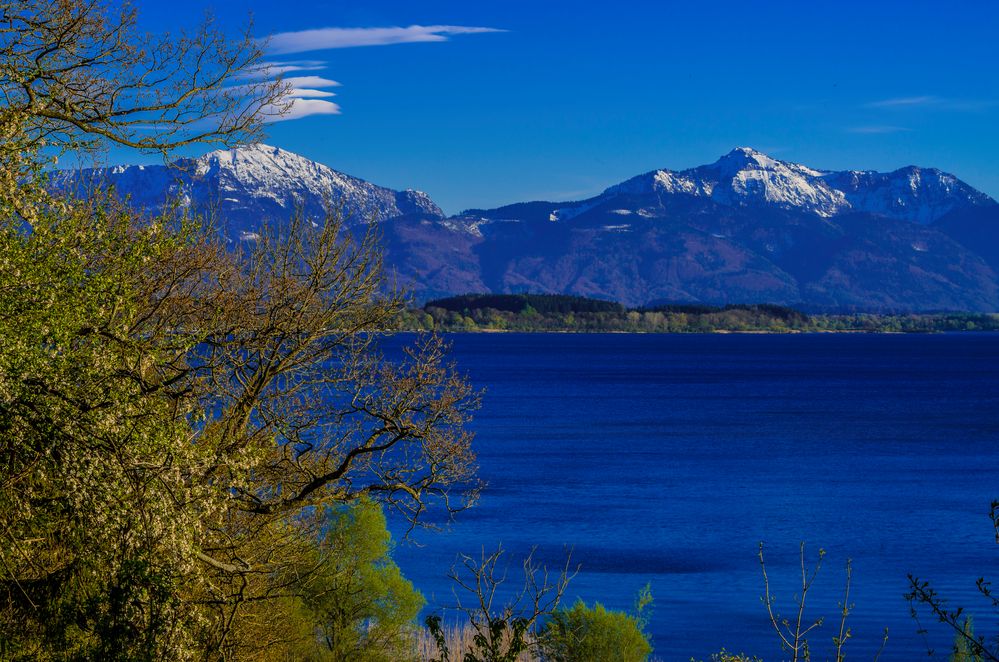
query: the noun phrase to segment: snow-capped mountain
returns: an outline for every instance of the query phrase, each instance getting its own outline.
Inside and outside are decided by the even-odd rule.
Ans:
[[[214,151],[196,159],[182,159],[168,165],[142,166],[121,166],[64,173],[57,180],[62,186],[99,184],[113,186],[117,193],[143,209],[156,210],[168,203],[177,201],[201,211],[216,213],[234,236],[251,236],[264,224],[282,224],[298,209],[308,218],[321,221],[327,205],[343,210],[347,222],[357,224],[409,216],[439,219],[445,215],[426,193],[413,190],[396,191],[347,175],[288,151],[265,145],[254,145],[236,149]]]
[[[817,310],[950,310],[999,311],[999,203],[953,176],[932,168],[905,167],[892,172],[856,171],[830,172],[779,160],[748,148],[737,148],[711,164],[679,171],[665,169],[639,175],[583,201],[518,203],[495,209],[477,209],[447,219],[425,193],[385,189],[275,147],[259,146],[214,152],[167,166],[132,166],[59,174],[54,180],[63,187],[83,186],[95,180],[112,185],[137,206],[155,210],[171,200],[216,215],[231,239],[250,240],[261,226],[286,224],[297,209],[321,223],[326,202],[341,206],[349,221],[359,227],[372,220],[383,221],[382,233],[387,269],[419,299],[470,292],[554,292],[606,298],[637,306],[650,302],[777,303]]]
[[[887,173],[872,171],[849,171],[828,173],[822,176],[829,185],[842,192],[853,210],[924,224],[929,224],[956,210],[993,206],[997,203],[985,194],[971,187],[954,176],[934,168],[923,168],[910,166]]]
[[[778,160],[749,148],[737,148],[711,164],[684,170],[656,170],[624,181],[587,200],[568,202],[527,202],[489,210],[475,209],[448,220],[449,227],[467,237],[468,286],[456,291],[549,291],[607,298],[637,305],[653,301],[722,303],[773,302],[825,310],[999,310],[999,203],[947,173],[931,168],[908,167],[886,173],[867,171],[833,172]],[[435,271],[425,270],[423,286],[433,293],[444,285],[434,281]]]
[[[826,218],[850,212],[874,214],[896,219],[928,224],[956,209],[997,204],[992,199],[949,174],[933,169],[923,169],[911,166],[888,173],[869,171],[824,171],[775,159],[750,148],[740,146],[714,163],[682,171],[658,170],[641,175],[609,188],[596,198],[559,207],[553,212],[552,220],[568,220],[617,196],[638,196],[647,206],[629,211],[655,214],[686,197],[708,199],[722,206],[735,207],[756,206],[808,212]]]
[[[843,192],[833,189],[822,178],[823,173],[804,166],[776,160],[749,148],[737,148],[712,164],[678,172],[667,170],[659,170],[639,176],[606,190],[601,197],[624,193],[634,194],[655,193],[662,205],[666,205],[670,196],[681,195],[707,198],[724,205],[763,204],[812,212],[822,216],[831,216],[849,207]]]

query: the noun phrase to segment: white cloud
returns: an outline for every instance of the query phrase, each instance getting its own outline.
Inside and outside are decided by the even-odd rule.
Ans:
[[[286,77],[282,81],[290,86],[284,104],[269,106],[261,110],[266,122],[278,122],[299,119],[313,115],[341,115],[341,109],[338,104],[321,99],[336,97],[335,93],[321,88],[337,87],[341,84],[336,81],[318,76]]]
[[[988,110],[996,107],[999,103],[993,99],[986,99],[950,98],[925,95],[923,96],[900,97],[878,100],[864,105],[869,108],[890,109],[927,109],[962,112],[976,112]]]
[[[261,74],[267,76],[277,76],[292,72],[318,71],[325,68],[326,63],[318,61],[307,61],[303,62],[269,62],[261,63],[258,68]]]
[[[288,96],[290,105],[285,113],[279,115],[272,111],[271,122],[294,120],[314,115],[341,115],[341,109],[338,104],[320,99],[337,96],[335,93],[321,89],[340,86],[339,82],[318,76],[287,77],[282,81],[291,86]]]
[[[327,98],[336,96],[335,93],[326,91],[302,88],[292,88],[289,93],[290,98]]]
[[[494,28],[439,25],[427,26],[413,25],[406,27],[363,28],[324,28],[274,34],[266,42],[266,50],[273,54],[284,54],[353,47],[387,45],[404,43],[435,42],[447,41],[449,36],[463,34],[474,34],[504,32],[504,30]]]
[[[242,73],[237,77],[240,79],[253,79],[272,78],[284,75],[288,73],[299,72],[318,71],[326,68],[326,62],[315,60],[300,60],[298,61],[268,61],[262,62]]]
[[[939,103],[943,100],[934,96],[913,96],[911,97],[900,97],[881,100],[869,103],[867,106],[877,108],[908,107],[934,105]]]
[[[293,88],[303,88],[301,87],[316,88],[338,87],[342,85],[337,81],[313,75],[314,76],[287,77],[283,79],[283,82],[289,85]]]
[[[314,115],[337,115],[341,114],[341,109],[338,104],[331,102],[317,99],[293,98],[290,106],[284,114],[278,114],[275,109],[271,109],[269,121],[276,122],[294,120]]]
[[[451,35],[504,32],[493,28],[438,25],[432,26],[415,25],[406,27],[370,28],[329,28],[280,33],[266,40],[268,52],[275,55],[339,48],[421,42],[445,42]],[[340,105],[324,100],[337,95],[325,88],[339,87],[341,83],[318,75],[295,75],[283,77],[282,81],[289,86],[287,111],[281,115],[277,106],[264,110],[270,122],[294,120],[313,115],[341,115]],[[254,79],[271,79],[291,73],[320,71],[326,68],[326,62],[318,60],[270,60],[262,63],[244,77]]]
[[[877,125],[875,126],[865,126],[851,127],[846,129],[847,133],[864,134],[886,134],[911,131],[911,129],[905,127],[895,126]]]

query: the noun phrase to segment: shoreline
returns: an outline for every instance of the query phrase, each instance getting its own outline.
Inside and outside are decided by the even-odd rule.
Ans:
[[[733,330],[669,331],[615,330],[572,330],[538,329],[532,330],[508,329],[421,329],[406,328],[397,330],[398,333],[482,334],[564,335],[745,335],[837,335],[841,334],[890,335],[999,334],[998,329],[908,330],[828,329],[796,330]]]

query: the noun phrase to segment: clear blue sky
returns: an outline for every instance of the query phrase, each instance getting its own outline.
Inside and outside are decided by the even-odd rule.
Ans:
[[[448,212],[525,200],[582,198],[628,177],[657,168],[679,169],[713,161],[735,146],[749,145],[779,158],[828,169],[891,169],[910,164],[939,167],[999,198],[999,3],[891,1],[837,2],[572,2],[533,0],[298,2],[294,0],[139,0],[144,26],[172,30],[195,23],[209,6],[225,25],[238,28],[252,11],[258,36],[317,29],[446,26],[494,28],[505,32],[409,31],[322,33],[311,43],[300,34],[277,39],[286,51],[274,54],[273,61],[320,61],[319,68],[295,73],[337,80],[339,87],[321,87],[339,107],[340,115],[317,115],[270,125],[268,142],[387,187],[424,189]],[[432,33],[446,36],[446,41],[301,50],[316,44],[343,45],[345,41],[386,41]]]

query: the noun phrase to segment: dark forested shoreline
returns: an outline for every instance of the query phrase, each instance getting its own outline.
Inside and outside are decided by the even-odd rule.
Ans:
[[[468,294],[429,301],[421,307],[408,309],[401,317],[401,326],[407,330],[551,332],[705,333],[720,332],[791,333],[814,332],[925,333],[963,331],[999,331],[999,314],[951,312],[929,313],[874,313],[866,312],[809,314],[790,307],[772,304],[732,304],[724,306],[693,304],[668,304],[629,308],[617,302],[555,294]]]

